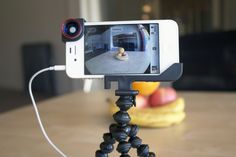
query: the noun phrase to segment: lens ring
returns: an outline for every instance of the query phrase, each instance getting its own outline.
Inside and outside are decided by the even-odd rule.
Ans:
[[[69,39],[74,39],[80,36],[82,32],[82,27],[80,21],[76,19],[69,19],[65,21],[62,26],[62,31],[61,29],[63,36],[64,36]]]

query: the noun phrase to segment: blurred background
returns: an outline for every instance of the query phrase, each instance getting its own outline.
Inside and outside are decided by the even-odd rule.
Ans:
[[[30,77],[39,69],[55,64],[65,64],[65,48],[64,44],[61,40],[60,26],[64,20],[70,17],[82,17],[89,21],[128,20],[153,19],[173,19],[178,23],[180,34],[180,58],[184,65],[184,73],[182,78],[172,85],[178,90],[229,91],[236,91],[236,17],[236,1],[232,0],[131,0],[49,0],[51,1],[43,0],[38,1],[34,0],[23,0],[19,1],[9,0],[0,0],[0,16],[1,20],[0,35],[0,112],[5,112],[30,103],[30,101],[27,90],[27,84]],[[49,97],[60,95],[77,90],[83,90],[83,81],[69,79],[64,72],[49,72],[37,78],[34,85],[34,90],[37,94],[37,100],[43,100]],[[94,90],[103,90],[103,81],[94,81],[92,88]]]

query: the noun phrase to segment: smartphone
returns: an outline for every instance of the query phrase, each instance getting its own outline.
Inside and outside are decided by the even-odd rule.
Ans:
[[[126,21],[117,21],[95,22],[86,22],[82,19],[67,19],[62,25],[62,39],[65,43],[66,47],[66,72],[69,77],[74,78],[104,78],[105,75],[130,76],[139,76],[160,75],[174,63],[179,63],[179,43],[178,26],[176,22],[172,20],[148,20]]]

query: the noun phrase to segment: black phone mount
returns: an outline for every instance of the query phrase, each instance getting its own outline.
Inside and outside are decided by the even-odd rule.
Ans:
[[[155,153],[149,151],[149,146],[145,144],[142,144],[142,141],[137,135],[139,129],[137,125],[130,125],[129,123],[131,119],[127,111],[134,105],[136,105],[135,98],[138,93],[139,92],[135,90],[131,90],[131,86],[132,82],[137,81],[155,82],[168,81],[174,81],[178,79],[182,74],[183,64],[181,63],[175,63],[166,70],[160,75],[145,75],[139,76],[131,75],[127,76],[117,75],[105,75],[104,81],[105,89],[110,89],[111,85],[111,82],[115,81],[118,82],[118,90],[115,91],[115,95],[120,97],[116,102],[116,104],[120,110],[113,115],[113,119],[117,122],[110,125],[109,132],[103,135],[104,142],[100,143],[100,150],[97,150],[95,156],[98,157],[108,157],[108,154],[114,150],[114,145],[116,141],[119,142],[116,149],[121,155],[120,157],[131,157],[127,154],[131,148],[137,148],[137,155],[140,157],[155,157]]]

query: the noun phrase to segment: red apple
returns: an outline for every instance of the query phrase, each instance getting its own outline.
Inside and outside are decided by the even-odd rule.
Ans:
[[[139,108],[143,108],[148,107],[148,98],[145,96],[139,94],[139,95],[136,96],[136,107]]]
[[[170,87],[165,87],[167,88],[160,88],[155,91],[149,98],[149,103],[151,107],[155,107],[162,106],[171,102],[175,100],[176,100],[177,96],[177,94],[175,90],[176,89],[174,89]]]

